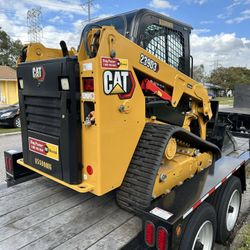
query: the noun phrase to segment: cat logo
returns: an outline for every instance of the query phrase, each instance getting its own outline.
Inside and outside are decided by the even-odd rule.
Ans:
[[[109,70],[106,71],[105,70],[103,74],[104,92],[107,96],[108,95],[118,94],[120,99],[124,99],[131,98],[132,95],[134,90],[135,85],[133,77],[131,73],[132,72],[127,71]]]
[[[39,66],[37,67],[33,67],[32,70],[32,74],[33,78],[38,80],[39,81],[44,81],[45,75],[45,70],[43,66]]]

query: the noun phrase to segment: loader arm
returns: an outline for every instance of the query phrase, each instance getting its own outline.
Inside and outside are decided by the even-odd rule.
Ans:
[[[22,50],[21,54],[18,59],[17,61],[17,65],[18,64],[22,62],[29,62],[39,60],[45,60],[50,59],[59,58],[63,57],[63,53],[61,49],[48,48],[43,45],[44,44],[38,43],[31,43],[26,45],[25,45]],[[69,56],[73,56],[78,54],[74,48],[71,48],[69,52]]]
[[[84,52],[80,50],[88,46],[87,51],[91,51],[91,47],[96,46],[92,44],[96,37],[97,32],[99,38],[96,42],[98,49],[94,58],[95,62],[100,64],[103,57],[107,57],[126,58],[131,66],[133,72],[133,76],[137,79],[140,86],[142,85],[144,79],[148,79],[155,85],[159,84],[165,86],[166,94],[171,96],[171,106],[175,108],[179,105],[181,99],[184,95],[190,97],[191,106],[190,111],[186,112],[183,127],[190,131],[189,127],[192,120],[198,120],[201,138],[206,139],[206,122],[211,119],[212,113],[208,94],[206,89],[202,84],[197,82],[183,73],[154,56],[141,47],[123,36],[116,31],[114,27],[106,27],[98,28],[95,27],[94,32],[89,32],[93,35],[88,39],[89,43],[82,41],[80,47],[79,56]],[[144,75],[143,79],[141,79],[140,75]],[[93,54],[88,56],[93,57]]]

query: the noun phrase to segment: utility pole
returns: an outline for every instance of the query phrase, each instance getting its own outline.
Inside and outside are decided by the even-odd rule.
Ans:
[[[88,4],[87,2],[88,6],[88,22],[90,22],[91,18],[90,14],[91,16],[90,11],[91,0],[88,0]]]
[[[93,1],[95,0],[87,0],[86,3],[83,4],[82,7],[85,11],[87,8],[88,18],[88,22],[92,21],[91,20],[91,8],[93,5]]]
[[[35,8],[28,10],[27,15],[28,36],[29,43],[30,42],[40,42],[42,37],[42,31],[41,18],[42,14],[41,7],[37,7],[39,8]]]

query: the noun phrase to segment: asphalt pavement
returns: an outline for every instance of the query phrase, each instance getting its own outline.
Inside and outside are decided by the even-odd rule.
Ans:
[[[21,134],[17,134],[15,135],[0,135],[0,184],[5,182],[6,175],[5,174],[5,169],[4,156],[4,152],[5,150],[14,149],[19,149],[22,147],[21,144]]]

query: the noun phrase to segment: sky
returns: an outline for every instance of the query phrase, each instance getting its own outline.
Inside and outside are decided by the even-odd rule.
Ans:
[[[194,58],[194,64],[197,65],[203,64],[207,72],[219,66],[227,67],[232,66],[250,67],[250,0],[154,0],[128,0],[124,1],[114,0],[92,0],[91,9],[91,16],[93,19],[106,17],[140,8],[147,8],[163,14],[191,25],[193,29],[191,37],[191,52]],[[48,47],[59,47],[60,40],[65,40],[69,47],[78,47],[81,32],[88,19],[86,4],[87,0],[17,0],[0,0],[0,27],[9,34],[12,39],[19,39],[24,43],[28,43],[27,12],[29,9],[41,7],[42,14],[41,23],[43,29],[41,42]]]

